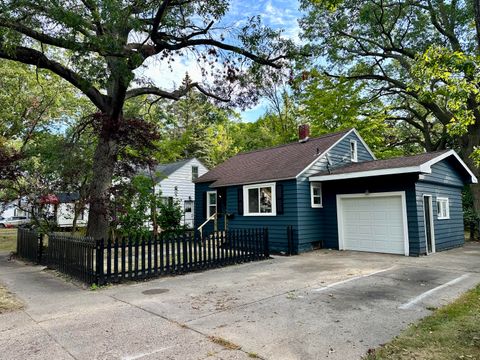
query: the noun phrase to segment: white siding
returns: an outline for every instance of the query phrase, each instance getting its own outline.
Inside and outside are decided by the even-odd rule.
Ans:
[[[74,203],[63,203],[58,205],[57,209],[56,220],[59,227],[73,227],[74,209]],[[84,227],[87,225],[88,213],[88,206],[84,211],[84,215],[83,220],[77,219],[77,227]]]
[[[195,201],[195,186],[192,180],[192,166],[198,166],[198,175],[199,177],[206,173],[208,170],[198,159],[192,159],[187,162],[181,167],[157,184],[155,188],[156,193],[161,193],[161,197],[172,197],[179,200],[183,209],[185,201],[190,200]],[[193,227],[193,219],[186,224]]]
[[[15,216],[23,216],[30,217],[30,215],[27,211],[23,210],[18,207],[19,200],[17,200],[12,202],[2,205],[4,206],[0,206],[0,216],[4,218],[7,218]],[[26,203],[22,201],[22,207],[25,209],[29,208],[29,207]]]

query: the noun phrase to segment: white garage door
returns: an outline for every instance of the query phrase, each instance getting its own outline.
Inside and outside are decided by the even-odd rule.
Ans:
[[[406,213],[404,205],[404,193],[389,193],[389,195],[377,193],[366,195],[362,194],[356,195],[337,195],[337,213],[339,225],[339,249],[362,251],[401,254],[408,255],[408,236],[406,233]]]

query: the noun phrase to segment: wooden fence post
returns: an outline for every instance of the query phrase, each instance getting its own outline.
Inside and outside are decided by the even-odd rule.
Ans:
[[[269,239],[268,228],[265,228],[264,231],[264,254],[265,258],[269,258],[270,257],[269,246]]]
[[[43,249],[43,240],[44,234],[39,234],[38,237],[38,244],[37,259],[37,263],[40,264],[42,263]]]
[[[96,279],[95,283],[98,285],[103,285],[104,279],[104,241],[105,240],[101,239],[96,242]]]

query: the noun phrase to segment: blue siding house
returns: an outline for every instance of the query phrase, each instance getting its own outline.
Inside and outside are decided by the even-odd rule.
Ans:
[[[195,227],[206,233],[216,230],[256,228],[265,227],[269,229],[270,247],[273,252],[302,252],[317,248],[325,248],[390,253],[416,256],[460,246],[464,241],[461,191],[465,184],[476,183],[477,179],[455,152],[449,150],[384,160],[377,160],[368,146],[355,129],[326,135],[316,138],[309,138],[303,127],[300,141],[271,148],[239,154],[224,162],[197,179],[195,186]],[[293,228],[293,243],[288,241],[287,227]]]

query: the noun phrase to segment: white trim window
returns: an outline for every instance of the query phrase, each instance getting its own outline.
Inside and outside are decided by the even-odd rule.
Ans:
[[[358,160],[358,152],[357,141],[355,140],[350,140],[350,149],[351,161],[353,162],[357,162]]]
[[[311,207],[314,208],[321,208],[323,207],[322,194],[322,187],[321,183],[317,183],[313,182],[311,184],[310,182],[311,202]]]
[[[206,199],[207,205],[206,203],[207,209],[207,218],[209,218],[217,212],[217,192],[215,191],[208,191],[206,194]]]
[[[450,218],[449,205],[449,199],[445,197],[437,197],[437,217],[439,220],[448,219]]]
[[[266,184],[245,185],[243,189],[244,216],[276,216],[276,188],[275,183],[264,183]]]
[[[191,168],[192,172],[192,181],[196,180],[199,176],[199,167],[195,165],[194,164]]]

